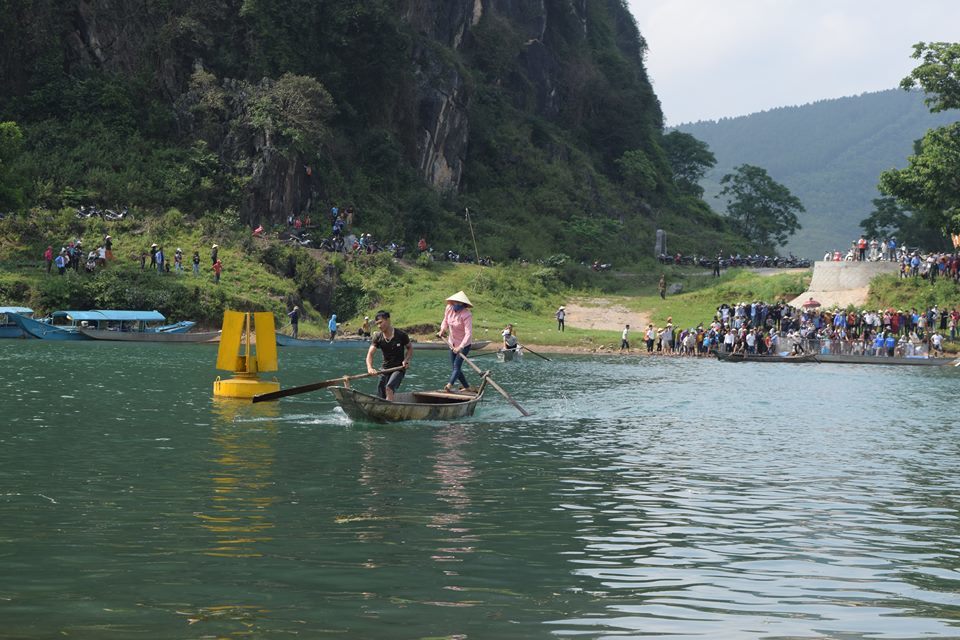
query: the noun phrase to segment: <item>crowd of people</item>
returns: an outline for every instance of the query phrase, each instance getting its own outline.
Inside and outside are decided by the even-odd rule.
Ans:
[[[82,264],[85,273],[91,273],[106,265],[108,260],[113,260],[112,245],[112,239],[111,235],[106,235],[96,248],[86,254],[80,238],[70,241],[60,248],[59,252],[55,252],[52,245],[48,245],[42,257],[46,265],[47,273],[51,273],[53,266],[57,267],[58,275],[64,275],[69,268],[78,273]]]
[[[769,303],[757,301],[720,305],[711,322],[686,329],[675,327],[670,316],[662,328],[649,324],[643,333],[646,352],[652,354],[691,356],[704,356],[716,351],[762,355],[780,353],[808,353],[904,356],[914,356],[942,353],[944,341],[960,339],[960,309],[941,309],[936,305],[923,309],[850,310],[840,309],[823,309],[818,306],[795,308],[783,302]],[[628,339],[629,325],[621,333],[621,352],[630,352]]]
[[[934,252],[923,252],[919,250],[911,250],[906,247],[898,245],[895,237],[879,240],[875,238],[868,240],[862,234],[858,240],[853,241],[850,248],[845,252],[838,250],[826,252],[823,257],[824,261],[840,262],[845,261],[874,261],[895,262],[900,264],[900,278],[920,277],[935,282],[937,278],[948,277],[960,283],[960,253]]]

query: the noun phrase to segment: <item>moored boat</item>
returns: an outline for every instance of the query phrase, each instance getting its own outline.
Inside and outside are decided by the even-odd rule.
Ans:
[[[26,307],[9,306],[5,307],[0,307],[0,338],[22,338],[27,337],[19,326],[11,316],[14,314],[30,318],[32,318],[33,310]]]
[[[816,358],[819,363],[834,363],[857,364],[914,366],[942,366],[957,362],[957,358],[943,357],[913,356],[897,356],[854,354],[818,354]]]
[[[196,332],[154,331],[136,332],[80,328],[80,333],[89,338],[96,340],[131,342],[193,343],[210,342],[218,340],[220,335],[220,331],[206,332]]]
[[[482,399],[486,386],[486,378],[476,393],[453,393],[441,391],[407,392],[398,392],[393,402],[343,386],[329,387],[331,391],[346,414],[354,421],[366,422],[385,423],[415,420],[450,420],[473,415],[477,405]]]
[[[716,351],[715,354],[719,361],[736,362],[759,362],[774,363],[778,362],[795,363],[817,363],[816,354],[786,355],[781,355],[777,354],[771,355],[747,354],[742,352],[732,353]]]
[[[357,339],[342,339],[336,340],[295,338],[283,334],[277,333],[276,338],[277,345],[283,347],[303,347],[326,348],[368,348],[370,343],[369,338]]]
[[[11,319],[30,337],[47,340],[86,340],[91,339],[79,330],[84,329],[137,333],[180,333],[188,331],[196,323],[188,321],[173,324],[156,326],[155,323],[166,322],[165,316],[157,311],[103,310],[91,310],[89,311],[56,311],[48,318],[40,320],[17,314],[10,314]]]

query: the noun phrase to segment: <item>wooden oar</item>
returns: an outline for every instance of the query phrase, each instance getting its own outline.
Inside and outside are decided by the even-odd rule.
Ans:
[[[518,342],[518,347],[535,355],[538,357],[547,361],[552,361],[551,359],[536,352],[531,349],[526,345],[520,345]]]
[[[277,400],[281,398],[321,389],[340,384],[346,381],[359,379],[376,376],[386,373],[390,373],[405,369],[401,366],[375,372],[342,377],[281,390],[257,395],[252,398],[253,403]]]
[[[490,377],[489,372],[485,373],[469,359],[462,354],[459,354],[462,359],[479,374],[486,379],[488,383],[492,386],[506,399],[516,408],[518,409],[523,416],[528,416],[532,415],[525,409],[507,392]]]

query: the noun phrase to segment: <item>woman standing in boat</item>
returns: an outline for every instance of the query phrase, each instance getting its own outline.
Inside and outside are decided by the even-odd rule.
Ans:
[[[472,339],[472,304],[462,289],[446,299],[444,317],[437,335],[443,340],[444,333],[448,332],[447,342],[450,348],[452,369],[448,383],[444,386],[444,391],[453,391],[453,384],[459,380],[463,391],[471,391],[470,387],[462,371],[463,361],[462,356],[466,356],[470,350]]]

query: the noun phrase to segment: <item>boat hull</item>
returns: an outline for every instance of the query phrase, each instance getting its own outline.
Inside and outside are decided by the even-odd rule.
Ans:
[[[440,392],[423,392],[397,393],[393,402],[346,387],[331,387],[330,389],[343,410],[352,420],[362,422],[389,423],[406,421],[451,420],[472,416],[483,395],[484,384],[477,394],[460,394]]]
[[[753,362],[776,363],[817,363],[816,354],[807,354],[794,356],[766,355],[736,353],[716,352],[716,356],[720,361],[731,362]]]
[[[88,338],[96,340],[131,342],[189,343],[199,343],[219,340],[220,332],[197,332],[193,333],[175,332],[126,332],[103,330],[80,329],[81,333]]]
[[[17,314],[10,314],[9,318],[14,321],[21,330],[29,337],[46,340],[70,341],[81,340],[87,340],[88,338],[80,333],[76,327],[62,327],[42,322]]]
[[[956,362],[955,358],[929,357],[878,356],[864,355],[818,354],[817,361],[821,363],[832,363],[909,366],[943,366]]]
[[[276,338],[277,345],[281,347],[300,347],[323,348],[333,348],[337,349],[346,348],[368,348],[370,343],[369,339],[343,339],[339,340],[307,339],[293,338],[293,337],[277,333]]]

